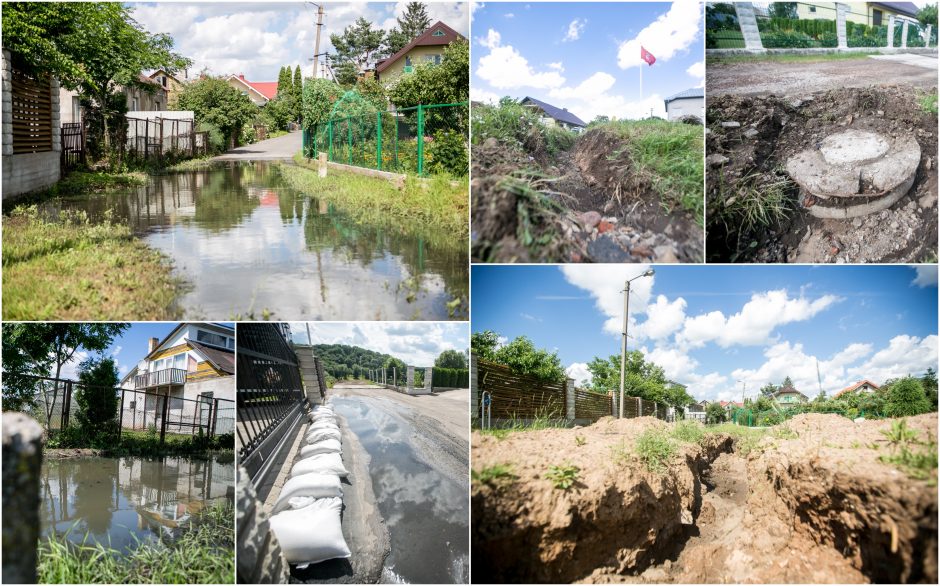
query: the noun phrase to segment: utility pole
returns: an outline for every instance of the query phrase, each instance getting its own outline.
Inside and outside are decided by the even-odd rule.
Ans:
[[[313,78],[317,78],[318,74],[319,52],[322,24],[324,13],[322,4],[317,5],[317,16],[316,33],[314,57]]]
[[[650,268],[634,278],[625,281],[624,296],[624,310],[621,359],[619,410],[618,418],[623,418],[624,404],[625,370],[625,359],[627,343],[628,315],[630,284],[632,281],[642,277],[649,277],[655,274],[654,270]]]

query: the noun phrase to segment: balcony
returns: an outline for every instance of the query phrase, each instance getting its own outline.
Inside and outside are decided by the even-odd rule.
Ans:
[[[182,369],[170,368],[136,375],[134,380],[135,384],[135,389],[144,389],[158,386],[171,385],[183,385],[186,381],[187,370]]]

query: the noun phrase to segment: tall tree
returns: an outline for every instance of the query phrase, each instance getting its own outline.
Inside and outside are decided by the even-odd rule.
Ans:
[[[402,77],[389,91],[389,99],[400,109],[425,104],[439,104],[463,102],[469,99],[469,45],[467,41],[459,40],[453,42],[445,49],[442,62],[438,65],[428,63],[418,65],[412,75]]]
[[[293,77],[292,88],[295,105],[295,114],[294,118],[300,122],[302,115],[302,104],[303,80],[300,65],[297,65]]]
[[[385,42],[386,35],[384,31],[373,27],[373,23],[360,16],[354,24],[346,27],[342,34],[331,34],[330,39],[335,51],[329,58],[338,82],[344,85],[354,84],[358,76],[362,74],[379,59],[387,54]]]
[[[397,26],[389,31],[387,39],[387,48],[390,55],[396,53],[418,36],[428,29],[432,23],[427,11],[427,4],[420,2],[409,2],[406,6],[403,15],[397,18]]]
[[[279,72],[278,80],[277,95],[280,96],[293,95],[293,85],[289,70],[289,66],[282,66]]]
[[[4,410],[19,410],[37,406],[40,398],[36,396],[37,383],[31,377],[45,377],[52,376],[57,379],[61,376],[63,366],[72,360],[78,351],[101,352],[108,348],[114,339],[130,326],[125,323],[7,323],[2,325],[2,337],[4,380],[2,390],[3,406]],[[51,402],[44,393],[42,397],[47,421],[58,398],[59,385],[53,385]]]
[[[456,350],[444,350],[437,358],[434,365],[435,367],[457,369],[466,369],[467,365],[465,357],[463,353]]]
[[[938,25],[938,8],[936,3],[932,4],[927,4],[918,11],[917,18],[920,23],[925,26],[929,24],[936,28]]]
[[[195,117],[198,123],[207,123],[219,128],[229,145],[233,145],[236,137],[240,135],[243,127],[251,122],[258,113],[258,107],[254,105],[248,97],[221,79],[217,78],[207,77],[186,85],[179,95],[178,103],[181,109],[194,111]]]
[[[79,385],[75,394],[78,407],[77,419],[81,428],[88,438],[93,440],[102,433],[114,429],[119,403],[119,399],[116,390],[119,381],[117,366],[112,357],[98,359],[90,358],[82,362],[79,368]]]

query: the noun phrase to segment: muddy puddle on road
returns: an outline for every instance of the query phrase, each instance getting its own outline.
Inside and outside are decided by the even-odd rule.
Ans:
[[[234,502],[234,462],[223,463],[216,460],[193,460],[169,457],[160,459],[87,457],[44,461],[40,483],[42,536],[67,533],[72,542],[81,543],[87,535],[88,543],[96,542],[121,551],[135,549],[138,543],[178,537],[195,515],[215,502]]]
[[[371,401],[367,398],[335,397],[331,401],[371,457],[370,472],[378,506],[389,531],[391,550],[383,569],[382,583],[467,583],[469,576],[468,501],[467,480],[449,476],[425,454],[415,448],[414,439],[419,431],[402,416],[379,401]]]
[[[230,162],[207,168],[152,177],[147,185],[122,193],[48,204],[45,209],[53,214],[61,207],[87,212],[93,220],[105,218],[127,223],[144,242],[167,256],[174,264],[175,274],[187,283],[176,304],[183,317],[195,319],[230,319],[234,316],[283,319],[382,320],[466,318],[465,311],[458,306],[456,315],[450,317],[447,304],[457,298],[467,300],[468,278],[466,242],[429,230],[419,235],[405,234],[398,225],[368,225],[324,202],[307,196],[285,184],[275,164]]]

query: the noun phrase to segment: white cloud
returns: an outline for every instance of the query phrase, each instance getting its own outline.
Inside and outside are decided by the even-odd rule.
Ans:
[[[587,21],[586,19],[575,18],[569,25],[565,36],[562,42],[568,42],[575,41],[579,39],[586,25]]]
[[[608,318],[604,325],[604,331],[619,336],[622,330],[623,310],[623,294],[624,282],[641,274],[648,269],[648,265],[606,265],[602,271],[591,265],[569,265],[560,266],[563,276],[569,283],[589,292],[594,299],[597,308]],[[655,277],[637,279],[631,283],[630,311],[632,315],[646,311]]]
[[[548,64],[548,68],[554,69],[560,72],[564,72],[564,67],[562,61],[557,61],[559,62],[553,62]]]
[[[616,80],[612,75],[604,72],[596,72],[581,83],[575,87],[563,87],[552,89],[549,93],[550,96],[558,98],[575,98],[583,96],[589,96],[594,97],[606,93],[615,84]]]
[[[658,295],[655,302],[646,309],[647,320],[639,324],[636,329],[638,339],[644,337],[656,340],[664,339],[679,330],[686,318],[685,311],[687,303],[683,298],[678,298],[671,303],[665,295]]]
[[[556,71],[536,71],[522,55],[513,46],[501,44],[501,37],[498,31],[489,28],[485,38],[476,39],[480,45],[489,49],[489,53],[479,59],[476,74],[496,89],[504,89],[528,87],[539,89],[548,89],[562,86],[566,79]]]
[[[698,38],[702,24],[702,3],[696,3],[694,7],[687,2],[675,1],[669,10],[639,32],[636,37],[621,44],[618,53],[618,65],[623,69],[646,65],[640,57],[641,45],[655,56],[658,61],[666,62],[680,52],[688,48]]]
[[[502,97],[497,94],[478,87],[472,86],[470,92],[470,97],[472,101],[480,102],[484,103],[497,104]]]
[[[586,363],[574,363],[566,368],[566,373],[568,377],[574,379],[577,386],[585,386],[590,384],[592,379],[592,375],[588,369]]]
[[[540,318],[524,312],[520,312],[520,317],[530,321],[540,322],[544,321]]]
[[[697,87],[704,87],[706,72],[705,64],[704,61],[699,61],[690,66],[686,71],[689,76],[696,78],[699,80]]]
[[[667,378],[679,382],[684,382],[687,376],[693,373],[694,369],[698,366],[698,361],[681,350],[674,348],[666,348],[658,347],[649,352],[645,352],[647,359],[663,369]]]
[[[931,287],[936,287],[938,284],[938,269],[937,265],[919,265],[914,267],[916,272],[916,276],[912,283],[912,284],[922,288]]]
[[[515,18],[515,14],[513,13],[507,13],[502,16],[507,19],[511,19]]]
[[[930,367],[937,369],[938,351],[938,336],[930,335],[923,338],[906,335],[900,335],[891,339],[887,347],[877,352],[865,363],[848,371],[857,378],[868,378],[879,384],[891,378],[895,378],[911,374],[920,374]]]

